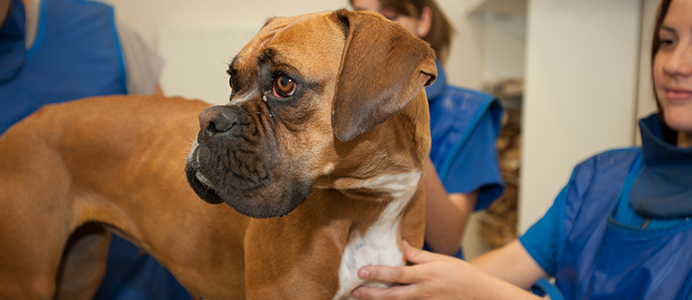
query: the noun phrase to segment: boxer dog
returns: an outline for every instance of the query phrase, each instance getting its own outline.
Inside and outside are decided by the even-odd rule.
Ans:
[[[349,299],[351,290],[363,284],[387,285],[358,279],[357,269],[370,264],[399,266],[405,264],[400,241],[406,238],[413,246],[422,247],[424,227],[424,197],[421,180],[430,145],[428,106],[422,87],[431,83],[436,75],[434,53],[427,44],[395,23],[373,13],[340,11],[271,19],[229,65],[232,92],[229,104],[209,107],[201,102],[175,98],[128,96],[100,97],[47,106],[9,129],[0,139],[0,291],[1,299],[90,299],[102,278],[111,231],[125,238],[156,258],[193,294],[210,299]]]

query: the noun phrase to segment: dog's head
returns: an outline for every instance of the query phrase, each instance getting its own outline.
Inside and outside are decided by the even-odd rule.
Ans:
[[[330,182],[357,170],[356,164],[379,159],[373,154],[382,140],[398,138],[396,132],[383,135],[366,134],[404,111],[414,99],[423,98],[422,87],[431,84],[436,76],[433,50],[423,41],[409,33],[399,25],[373,13],[340,10],[288,18],[272,18],[233,60],[229,67],[232,94],[228,104],[210,107],[200,114],[200,130],[187,161],[186,171],[189,184],[203,200],[212,203],[226,202],[239,212],[257,218],[280,216],[287,214],[308,198],[315,183],[321,181]],[[429,138],[422,137],[423,154],[411,154],[409,149],[396,150],[409,156],[416,155],[415,161],[425,160],[429,149]],[[423,129],[398,135],[403,139],[415,139],[429,130],[426,123]],[[424,117],[408,116],[406,122],[428,123],[426,101]],[[392,125],[390,131],[398,131],[397,125]],[[353,177],[370,176],[364,172]]]

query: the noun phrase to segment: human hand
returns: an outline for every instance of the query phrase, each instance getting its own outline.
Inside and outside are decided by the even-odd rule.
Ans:
[[[407,260],[413,264],[412,266],[397,267],[377,266],[369,266],[361,268],[358,273],[360,278],[398,283],[403,284],[386,289],[370,287],[359,287],[352,292],[352,296],[358,299],[459,299],[464,287],[460,279],[469,276],[466,269],[473,269],[468,263],[453,257],[433,253],[413,248],[405,241],[403,241],[404,254]]]
[[[465,261],[453,257],[433,253],[413,248],[405,241],[403,241],[404,254],[407,260],[414,265],[401,267],[369,266],[361,268],[358,273],[359,277],[370,280],[377,280],[401,284],[386,289],[362,286],[352,291],[352,296],[357,299],[375,300],[380,299],[531,299],[541,299],[536,296],[515,286],[491,276],[477,269]]]

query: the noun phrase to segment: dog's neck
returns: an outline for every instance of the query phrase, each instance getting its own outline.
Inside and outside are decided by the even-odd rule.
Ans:
[[[252,220],[246,238],[246,263],[260,261],[273,266],[259,278],[248,279],[246,291],[259,299],[270,293],[288,294],[299,285],[305,299],[349,299],[351,290],[367,282],[357,277],[358,268],[369,265],[379,265],[402,266],[404,262],[400,244],[402,238],[422,240],[422,232],[412,237],[403,237],[401,227],[412,222],[404,219],[413,204],[417,210],[424,204],[422,192],[419,188],[422,172],[417,171],[409,174],[403,174],[396,178],[374,178],[370,179],[371,193],[361,190],[355,197],[347,191],[321,188],[313,189],[312,195],[299,207],[284,217]],[[271,255],[273,247],[280,247],[287,250],[294,249],[279,261]],[[363,194],[373,195],[382,194],[386,190],[389,196],[374,202],[372,197],[362,198]],[[280,270],[302,270],[300,274],[289,276]],[[293,228],[301,228],[298,233]],[[408,217],[416,218],[415,213]],[[321,278],[314,278],[316,273]]]
[[[366,281],[359,278],[357,273],[360,268],[371,265],[402,266],[405,262],[400,246],[401,237],[400,226],[404,210],[415,194],[418,189],[422,173],[418,171],[407,174],[402,174],[394,176],[382,176],[368,182],[368,187],[380,192],[391,194],[391,200],[387,201],[384,209],[374,223],[364,230],[354,230],[350,231],[345,247],[339,270],[340,287],[334,298],[336,300],[351,299],[351,291],[361,285],[389,286],[385,283]]]
[[[320,188],[330,188],[339,190],[351,197],[369,197],[375,199],[392,195],[407,189],[410,185],[406,177],[423,170],[428,157],[431,142],[425,137],[429,136],[429,126],[427,100],[422,92],[406,109],[396,116],[368,132],[364,133],[347,143],[336,142],[335,152],[325,155],[331,163],[331,172],[325,176],[318,177],[313,187]],[[423,122],[413,122],[423,118]]]

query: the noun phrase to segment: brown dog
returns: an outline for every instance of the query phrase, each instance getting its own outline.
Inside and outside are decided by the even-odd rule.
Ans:
[[[0,139],[0,299],[88,299],[93,295],[103,274],[110,230],[128,239],[161,262],[191,293],[211,299],[348,299],[353,288],[365,283],[356,276],[357,269],[368,264],[404,265],[400,242],[402,237],[421,247],[424,223],[424,205],[421,177],[430,146],[427,101],[421,88],[436,78],[433,50],[398,25],[374,14],[339,11],[270,20],[230,65],[233,92],[230,104],[208,108],[203,102],[131,96],[96,98],[45,107],[10,129]],[[228,203],[234,208],[204,204],[195,196],[195,192],[209,203]],[[201,129],[193,122],[199,113]]]

